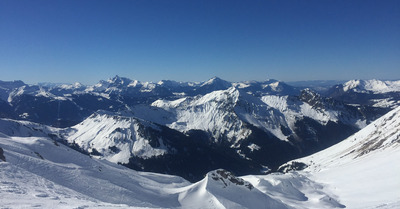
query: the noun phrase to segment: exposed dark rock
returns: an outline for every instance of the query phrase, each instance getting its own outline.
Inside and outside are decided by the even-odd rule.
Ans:
[[[0,160],[5,161],[6,161],[6,158],[5,158],[3,149],[0,147]]]
[[[277,171],[279,172],[286,173],[290,171],[298,171],[303,170],[308,167],[305,163],[293,161],[292,162],[285,164],[279,167]]]
[[[213,171],[208,174],[212,179],[216,181],[221,181],[225,186],[223,187],[227,187],[231,184],[242,186],[243,186],[249,189],[250,190],[252,190],[254,187],[251,183],[247,182],[242,179],[235,176],[230,172],[226,170],[222,169],[218,169],[218,170]]]

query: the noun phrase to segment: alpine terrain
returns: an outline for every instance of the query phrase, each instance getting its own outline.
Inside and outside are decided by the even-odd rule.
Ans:
[[[400,165],[394,161],[400,157],[400,106],[338,144],[310,156],[290,161],[279,167],[280,173],[272,173],[268,175],[250,175],[239,177],[224,169],[211,170],[197,182],[191,183],[181,177],[147,172],[139,172],[114,163],[116,161],[124,161],[126,150],[121,146],[125,143],[116,141],[116,135],[123,135],[120,141],[131,141],[124,144],[133,143],[133,147],[140,144],[142,148],[130,150],[143,158],[150,157],[149,153],[159,155],[172,151],[161,140],[159,148],[150,148],[151,141],[146,141],[146,134],[140,135],[139,129],[155,129],[156,133],[163,132],[155,125],[120,116],[107,116],[96,114],[90,117],[94,120],[106,120],[117,119],[122,131],[108,134],[111,138],[104,138],[115,142],[108,142],[107,146],[118,145],[121,155],[111,155],[98,147],[100,143],[96,137],[91,140],[81,141],[75,146],[86,148],[87,144],[93,143],[91,153],[95,148],[99,153],[88,155],[63,144],[63,140],[60,136],[67,133],[73,141],[78,135],[93,134],[97,136],[95,131],[88,133],[79,133],[79,126],[85,126],[85,122],[70,129],[55,128],[31,122],[0,119],[0,204],[6,208],[182,208],[346,208],[400,208],[399,181]],[[107,132],[111,125],[97,126]],[[124,124],[132,124],[127,129]]]
[[[143,82],[117,76],[106,81],[101,81],[94,85],[88,86],[81,84],[46,84],[28,85],[21,81],[0,81],[0,116],[16,123],[30,123],[29,127],[35,130],[40,130],[44,137],[51,137],[58,142],[92,157],[107,160],[136,170],[178,175],[192,182],[200,181],[209,171],[223,168],[238,175],[255,174],[263,174],[276,171],[280,165],[290,160],[311,154],[333,145],[353,134],[397,106],[400,96],[399,81],[355,80],[329,87],[318,88],[316,84],[303,83],[302,87],[296,87],[277,80],[229,82],[216,77],[204,82],[178,82],[166,80],[155,82]],[[18,135],[18,130],[5,130],[8,136]]]

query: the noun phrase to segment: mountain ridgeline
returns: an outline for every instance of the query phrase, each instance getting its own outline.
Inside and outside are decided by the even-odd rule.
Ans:
[[[204,82],[189,82],[161,81],[157,83],[143,82],[117,76],[106,81],[100,81],[97,85],[87,86],[77,83],[70,85],[52,85],[48,84],[28,85],[20,81],[0,81],[0,116],[3,124],[13,123],[12,128],[2,124],[2,129],[10,135],[17,135],[23,126],[26,133],[47,135],[93,157],[104,159],[138,170],[179,175],[191,181],[202,179],[207,172],[221,168],[231,171],[237,175],[258,174],[276,170],[278,166],[290,160],[308,155],[335,144],[353,134],[371,122],[399,105],[400,95],[400,81],[354,80],[346,83],[320,88],[315,84],[304,87],[292,86],[277,80],[238,82],[228,82],[216,77]]]

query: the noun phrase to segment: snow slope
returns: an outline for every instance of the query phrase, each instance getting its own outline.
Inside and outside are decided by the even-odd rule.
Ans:
[[[220,169],[208,173],[204,179],[194,184],[187,187],[179,196],[179,200],[181,203],[183,208],[237,208],[261,208],[288,209],[292,207],[286,205],[279,200],[276,200],[255,188],[248,182],[234,176],[230,172]]]
[[[233,208],[286,208],[292,208],[273,198],[255,188],[249,183],[224,170],[218,170],[208,173],[204,179],[193,185],[180,177],[151,173],[137,172],[104,160],[92,158],[45,137],[12,137],[2,134],[0,138],[0,146],[6,161],[0,160],[0,206],[7,208],[136,208],[214,208],[218,209]]]
[[[179,177],[148,173],[139,173],[121,166],[102,160],[96,160],[46,138],[38,137],[7,137],[3,135],[0,139],[0,146],[4,151],[6,162],[0,162],[0,174],[1,178],[0,185],[0,203],[3,207],[18,208],[24,207],[57,208],[62,207],[66,208],[90,206],[111,208],[116,207],[126,208],[127,206],[144,207],[177,207],[180,203],[176,200],[178,195],[171,192],[166,192],[170,187],[185,186],[189,183]]]
[[[400,164],[395,161],[400,158],[400,108],[396,108],[384,116],[380,118],[352,136],[336,145],[310,156],[289,162],[287,165],[297,162],[304,163],[308,166],[302,173],[314,181],[327,185],[327,189],[337,195],[340,202],[350,208],[375,208],[386,207],[390,208],[394,205],[400,206],[400,180],[399,176],[400,170]]]

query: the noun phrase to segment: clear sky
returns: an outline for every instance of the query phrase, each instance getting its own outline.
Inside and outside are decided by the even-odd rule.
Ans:
[[[143,81],[158,81],[162,79],[168,79],[180,81],[203,81],[215,76],[231,81],[276,79],[286,81],[304,80],[353,79],[400,79],[400,0],[314,0],[132,0],[0,0],[0,80],[22,80],[28,83],[47,82],[78,82],[89,84],[118,75]]]

